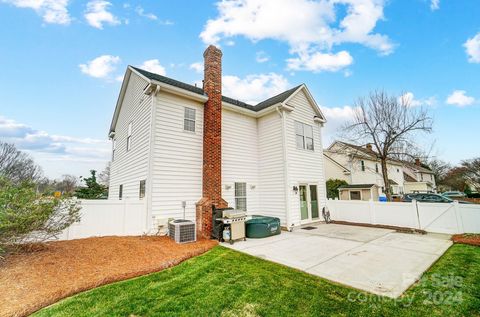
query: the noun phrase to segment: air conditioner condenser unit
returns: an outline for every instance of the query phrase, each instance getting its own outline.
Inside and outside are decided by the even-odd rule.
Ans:
[[[195,224],[193,221],[182,219],[178,219],[170,221],[168,227],[169,231],[169,235],[171,239],[178,243],[182,243],[195,242],[196,240],[196,229]]]

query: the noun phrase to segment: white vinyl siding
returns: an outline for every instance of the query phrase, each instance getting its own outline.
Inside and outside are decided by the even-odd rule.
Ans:
[[[285,185],[284,172],[283,142],[282,133],[282,119],[277,112],[273,112],[258,119],[258,130],[259,176],[260,210],[261,214],[280,218],[281,224],[286,225]]]
[[[184,130],[186,131],[195,132],[196,110],[194,109],[185,107],[184,112]]]
[[[132,134],[132,123],[130,122],[128,126],[127,137],[126,145],[126,149],[127,153],[131,148]]]
[[[115,128],[114,154],[114,158],[111,164],[111,170],[109,188],[109,198],[117,200],[119,195],[119,185],[123,183],[123,199],[138,199],[138,185],[140,180],[147,179],[147,175],[149,151],[151,108],[151,97],[143,94],[143,90],[147,82],[136,74],[132,73],[126,90],[122,105]],[[131,124],[132,145],[131,150],[127,151],[127,144],[128,128]]]
[[[243,182],[248,184],[246,189],[248,198],[247,205],[247,210],[250,215],[264,211],[260,209],[259,192],[261,187],[258,176],[259,170],[257,123],[257,119],[228,110],[222,110],[222,197],[228,202],[229,206],[235,207],[235,203],[234,182]]]
[[[186,202],[185,211],[186,219],[195,220],[195,204],[202,198],[203,138],[203,128],[197,128],[195,133],[185,133],[184,129],[185,107],[195,109],[197,127],[203,127],[203,104],[175,95],[160,91],[155,98],[155,129],[153,157],[152,204],[152,215],[161,218],[183,218],[182,200]]]
[[[286,118],[286,131],[288,171],[288,176],[287,189],[290,194],[289,198],[290,206],[290,221],[296,225],[300,225],[300,201],[299,194],[292,190],[293,186],[298,186],[301,184],[310,184],[317,185],[318,207],[320,215],[321,210],[326,203],[326,196],[323,154],[323,148],[321,140],[321,125],[313,121],[316,114],[312,107],[303,90],[301,90],[294,95],[287,104],[295,109],[290,112],[285,112]],[[313,147],[316,151],[301,150],[297,149],[295,122],[301,122],[312,127],[313,141]]]

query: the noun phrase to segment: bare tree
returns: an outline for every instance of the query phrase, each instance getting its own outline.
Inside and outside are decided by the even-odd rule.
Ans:
[[[78,185],[79,181],[79,178],[73,175],[65,174],[66,175],[62,175],[62,179],[58,182],[56,188],[64,194],[69,194],[73,193],[76,189]]]
[[[464,176],[468,181],[470,185],[475,187],[476,190],[480,192],[480,157],[469,160],[462,161],[461,165],[465,168],[465,172]]]
[[[7,143],[0,141],[0,175],[9,179],[13,182],[16,183],[24,181],[35,181],[41,178],[42,174],[42,170],[33,160],[28,154],[17,149],[14,144]]]
[[[437,186],[440,185],[444,184],[447,175],[451,168],[451,165],[448,163],[438,159],[431,159],[427,164],[434,174],[435,180]]]
[[[359,145],[371,144],[374,151],[381,164],[381,171],[385,187],[385,193],[388,200],[391,200],[391,192],[389,181],[387,165],[387,161],[406,153],[406,149],[416,147],[414,140],[418,133],[430,133],[432,130],[432,125],[433,121],[424,107],[414,107],[410,105],[410,99],[403,95],[400,97],[390,96],[383,91],[374,91],[366,98],[359,98],[354,105],[354,118],[344,128],[344,135],[349,141]]]
[[[108,162],[104,170],[98,175],[99,183],[106,186],[110,186],[109,185],[110,174],[111,162]]]

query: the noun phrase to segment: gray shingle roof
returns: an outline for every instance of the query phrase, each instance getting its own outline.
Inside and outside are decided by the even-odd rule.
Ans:
[[[233,105],[250,110],[257,112],[267,108],[278,103],[285,101],[289,97],[302,85],[297,86],[272,97],[261,102],[256,105],[252,105],[226,96],[222,96],[222,101],[226,102]],[[177,87],[197,94],[207,96],[203,89],[171,78],[157,74],[149,72],[139,68],[132,66],[130,66],[138,72],[149,79]]]

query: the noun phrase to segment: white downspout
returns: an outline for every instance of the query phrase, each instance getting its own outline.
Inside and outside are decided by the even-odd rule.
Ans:
[[[286,132],[286,120],[285,115],[280,109],[281,106],[277,106],[276,110],[282,119],[282,135],[283,153],[284,173],[284,177],[285,185],[284,183],[285,195],[286,220],[287,231],[292,231],[293,224],[290,223],[291,218],[290,215],[290,201],[289,197],[290,191],[289,192],[288,163],[287,151]]]
[[[151,103],[150,134],[150,140],[148,162],[147,178],[146,183],[146,196],[147,200],[146,213],[146,228],[148,234],[152,231],[153,217],[152,203],[153,181],[153,175],[154,153],[155,141],[156,105],[156,95],[160,90],[160,86],[157,85],[155,91],[151,95]]]

